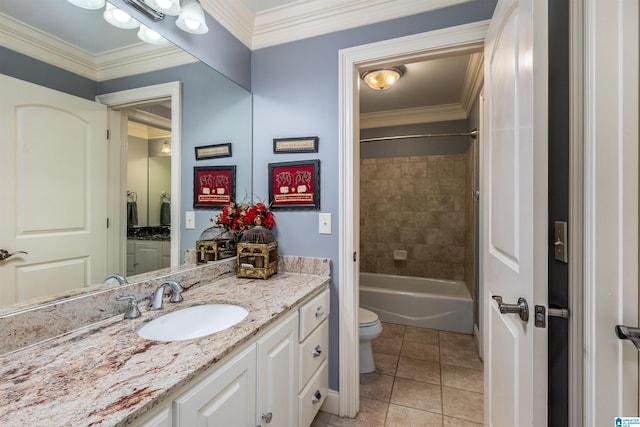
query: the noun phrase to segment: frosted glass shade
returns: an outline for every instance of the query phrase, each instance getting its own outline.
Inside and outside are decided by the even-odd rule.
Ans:
[[[150,44],[157,45],[162,45],[167,44],[170,42],[155,31],[140,23],[140,28],[137,34],[140,39],[145,42]]]
[[[403,75],[406,69],[402,66],[400,67],[391,67],[382,69],[367,71],[362,73],[361,77],[369,87],[375,90],[384,90],[393,86]]]
[[[134,19],[129,15],[125,12],[109,3],[107,3],[105,11],[103,15],[105,20],[109,23],[119,28],[128,29],[135,29],[140,25],[138,21]]]
[[[183,0],[182,11],[176,21],[176,25],[182,30],[194,34],[203,34],[208,32],[205,19],[204,12],[198,1],[194,0]]]
[[[182,9],[180,5],[180,0],[145,0],[145,3],[153,9],[166,15],[176,16],[180,14]]]

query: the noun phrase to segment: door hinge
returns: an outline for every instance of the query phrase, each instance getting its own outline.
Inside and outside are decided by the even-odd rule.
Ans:
[[[544,305],[536,305],[534,309],[535,309],[534,325],[540,328],[545,328],[546,326],[547,311]],[[568,308],[548,308],[548,317],[555,317],[564,319],[568,319],[570,314]]]

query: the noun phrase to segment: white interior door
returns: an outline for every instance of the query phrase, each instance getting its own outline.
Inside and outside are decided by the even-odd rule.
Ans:
[[[490,426],[547,426],[547,336],[545,328],[534,327],[534,305],[547,305],[547,2],[535,0],[499,0],[487,35],[485,49],[485,136],[483,152],[483,279],[484,283],[483,310],[485,373],[485,425]],[[494,297],[499,297],[515,312],[518,299],[523,298],[528,305],[528,320],[515,313],[502,313]]]
[[[0,75],[2,94],[0,98],[0,128],[2,132],[2,154],[0,158],[0,219],[0,247],[10,252],[25,251],[29,254],[20,254],[0,262],[0,306],[27,299],[59,293],[63,291],[101,282],[107,274],[107,145],[106,141],[107,111],[103,105],[6,76]]]

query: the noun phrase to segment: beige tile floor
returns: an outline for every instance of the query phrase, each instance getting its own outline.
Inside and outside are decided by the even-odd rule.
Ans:
[[[383,323],[383,332],[373,343],[376,372],[360,375],[360,412],[355,419],[343,418],[320,411],[314,420],[312,427],[424,427],[477,427],[483,425],[483,366],[471,335],[440,331],[393,324]]]

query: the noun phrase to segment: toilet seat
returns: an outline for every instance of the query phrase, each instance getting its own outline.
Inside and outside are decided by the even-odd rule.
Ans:
[[[377,314],[369,310],[363,308],[359,308],[359,326],[360,328],[372,326],[380,322],[379,321]]]

